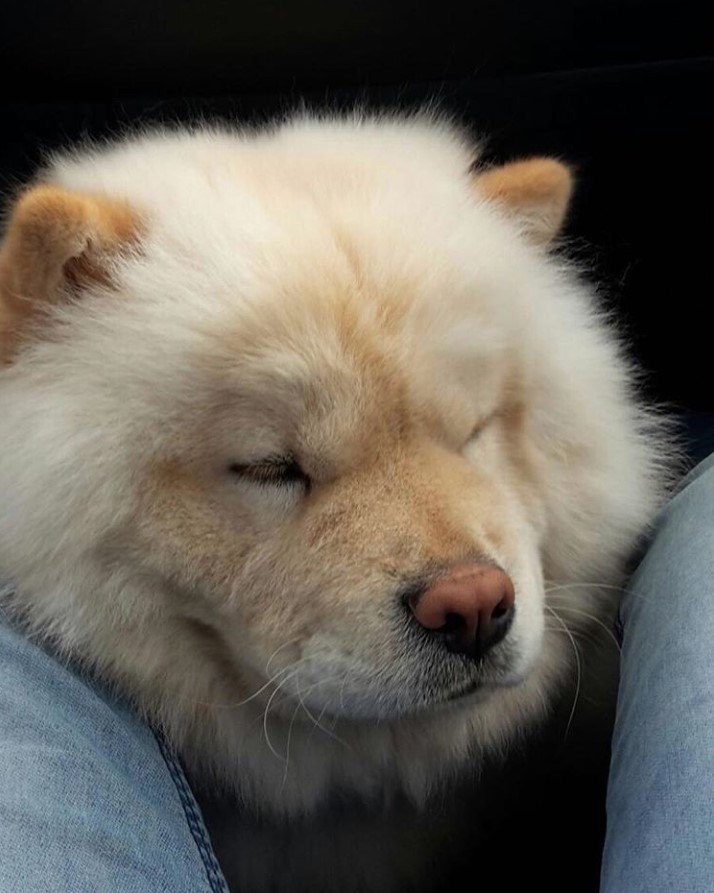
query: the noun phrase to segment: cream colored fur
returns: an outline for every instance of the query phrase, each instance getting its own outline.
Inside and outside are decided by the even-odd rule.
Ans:
[[[546,580],[576,611],[597,612],[598,584],[619,584],[627,555],[648,524],[662,494],[656,427],[635,401],[628,366],[586,283],[544,244],[561,222],[570,187],[562,167],[527,187],[525,205],[499,173],[497,190],[471,171],[477,153],[469,141],[443,121],[354,118],[341,120],[300,118],[256,134],[214,130],[149,134],[57,157],[40,176],[57,193],[88,197],[92,218],[60,262],[103,248],[80,275],[43,285],[52,295],[18,294],[15,239],[27,240],[11,217],[5,248],[5,324],[14,344],[0,379],[0,570],[15,584],[14,606],[39,630],[113,682],[162,728],[192,767],[238,792],[253,808],[281,814],[311,811],[334,789],[379,796],[395,790],[421,803],[445,778],[476,762],[485,748],[502,748],[546,711],[553,688],[571,670],[568,639],[547,612]],[[446,654],[422,637],[398,596],[408,582],[473,557],[495,561],[509,572],[517,589],[517,615],[502,654],[481,670]],[[286,453],[297,456],[312,486],[259,484],[228,469]],[[101,243],[91,234],[103,202],[132,214],[135,226],[108,227]],[[441,704],[454,689],[482,681],[474,695]]]

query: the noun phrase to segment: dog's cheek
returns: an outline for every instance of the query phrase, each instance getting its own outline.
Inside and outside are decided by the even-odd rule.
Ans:
[[[514,382],[511,386],[515,396],[502,409],[490,430],[486,445],[488,460],[492,466],[494,479],[498,480],[512,502],[517,504],[519,513],[528,527],[528,533],[535,537],[536,542],[541,542],[545,534],[547,523],[543,486],[547,476],[546,462],[537,445],[529,399],[525,389],[519,387]],[[510,525],[504,525],[494,518],[492,527],[502,531],[501,539],[513,539]]]
[[[150,466],[141,481],[136,533],[137,547],[145,562],[168,581],[220,602],[229,600],[239,570],[248,558],[257,538],[246,518],[232,516],[207,490],[204,481],[176,462],[157,462]]]

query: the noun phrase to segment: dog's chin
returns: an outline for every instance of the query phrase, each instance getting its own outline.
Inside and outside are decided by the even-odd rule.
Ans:
[[[497,650],[478,663],[472,672],[466,672],[464,680],[446,688],[435,696],[435,706],[467,703],[473,704],[487,700],[500,689],[518,686],[526,679],[532,670],[534,661],[527,656],[520,654],[506,641]]]
[[[316,712],[324,719],[365,725],[376,722],[395,722],[466,709],[475,709],[498,697],[500,691],[518,686],[530,675],[525,668],[514,668],[498,667],[473,672],[460,681],[424,691],[412,692],[407,689],[395,691],[390,698],[384,691],[378,700],[371,691],[354,689],[348,694],[343,694],[339,706],[330,702],[307,704],[301,699],[295,699],[295,708],[301,703],[312,713]],[[289,713],[294,716],[293,698],[289,698],[291,705]]]
[[[320,711],[324,717],[365,725],[376,722],[397,722],[404,720],[424,718],[441,714],[478,708],[498,697],[499,693],[506,689],[517,687],[528,677],[511,675],[498,680],[472,680],[455,687],[432,693],[425,697],[411,699],[403,696],[398,704],[371,709],[363,703],[353,709],[341,710],[338,714],[332,715],[329,709],[323,707]]]
[[[528,678],[529,672],[511,672],[493,677],[488,677],[470,681],[436,696],[433,701],[414,711],[416,713],[440,712],[444,710],[457,710],[466,708],[477,707],[497,697],[502,690],[514,688],[522,684]]]

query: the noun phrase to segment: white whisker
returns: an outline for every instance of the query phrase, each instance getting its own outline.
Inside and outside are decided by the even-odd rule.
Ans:
[[[296,668],[293,673],[282,680],[271,695],[266,705],[263,715],[263,730],[267,746],[277,759],[283,762],[287,760],[277,752],[271,743],[268,731],[268,717],[271,704],[283,685],[290,679],[297,674],[298,670]]]
[[[575,654],[577,675],[576,688],[573,702],[565,732],[565,738],[566,740],[574,717],[581,685],[581,662],[575,639],[565,623],[551,607],[546,605],[546,608],[558,622],[570,640]]]
[[[286,741],[285,767],[282,784],[281,785],[281,795],[283,792],[287,781],[289,766],[291,737],[293,725],[298,712],[301,708],[301,704],[298,702],[294,710],[289,723]]]
[[[265,672],[264,670],[266,676],[270,675],[270,665],[275,658],[282,650],[291,645],[299,641],[299,637],[296,637],[290,640],[289,640],[278,647],[273,652],[268,659],[265,666]]]
[[[574,582],[560,584],[546,585],[545,592],[547,594],[558,591],[576,588],[605,589],[623,592],[623,593],[628,591],[626,587],[603,583],[593,582]]]
[[[326,728],[320,724],[319,719],[317,721],[305,703],[298,684],[297,690],[299,699],[304,711],[313,722],[315,727],[319,728],[329,737],[341,744],[349,750],[354,751],[351,746],[332,731]],[[312,690],[321,684],[323,684],[332,680],[322,680],[307,688],[308,692]]]
[[[176,699],[188,703],[211,707],[219,709],[236,709],[250,702],[261,694],[267,688],[277,680],[280,676],[293,669],[293,666],[289,666],[280,670],[264,683],[249,696],[242,700],[234,702],[228,702],[204,701],[196,699]]]
[[[587,618],[602,628],[613,641],[619,653],[621,650],[621,646],[613,631],[597,617],[590,613],[568,605],[558,605],[558,611],[567,611],[574,614],[580,615]]]

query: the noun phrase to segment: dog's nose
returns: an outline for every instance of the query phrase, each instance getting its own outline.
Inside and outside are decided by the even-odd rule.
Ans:
[[[420,593],[409,598],[408,602],[414,616],[421,626],[441,636],[450,650],[478,659],[504,638],[512,621],[515,610],[515,591],[510,577],[501,569],[492,565],[470,563],[458,566]]]

